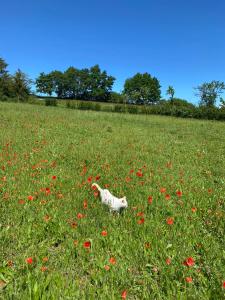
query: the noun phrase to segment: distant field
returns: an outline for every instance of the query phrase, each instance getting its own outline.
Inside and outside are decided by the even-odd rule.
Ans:
[[[0,103],[0,260],[2,264],[0,271],[0,299],[169,299],[225,299],[225,154],[225,123],[182,119],[167,117],[123,114],[75,110],[26,104]],[[102,188],[106,185],[111,192],[117,196],[127,195],[129,207],[121,216],[110,214],[107,207],[103,206],[90,186],[91,182],[97,182]]]

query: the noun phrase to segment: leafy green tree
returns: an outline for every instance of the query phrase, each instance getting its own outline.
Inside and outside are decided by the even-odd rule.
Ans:
[[[225,85],[224,82],[217,81],[213,80],[212,82],[207,83],[207,82],[200,85],[195,88],[195,90],[197,90],[196,96],[199,96],[200,98],[200,106],[214,107],[216,103],[216,101],[220,94],[222,94],[225,89]]]
[[[13,86],[15,97],[20,101],[26,101],[30,93],[30,86],[32,81],[28,78],[26,74],[24,73],[19,69],[18,69],[13,77]]]
[[[166,94],[170,96],[170,100],[172,104],[173,102],[175,92],[175,90],[172,86],[168,86],[168,88],[166,92]]]
[[[36,80],[36,90],[38,93],[49,94],[47,95],[52,96],[54,90],[53,89],[53,81],[50,74],[45,74],[43,71]]]
[[[129,78],[125,81],[123,94],[124,93],[130,100],[135,100],[138,105],[139,103],[146,104],[150,104],[157,103],[160,99],[161,95],[160,84],[157,78],[156,77],[152,77],[151,75],[147,73],[141,74],[142,73],[138,73],[131,78]]]
[[[4,96],[5,97],[13,97],[13,85],[12,78],[8,73],[7,68],[8,64],[1,58],[0,59],[0,97]]]

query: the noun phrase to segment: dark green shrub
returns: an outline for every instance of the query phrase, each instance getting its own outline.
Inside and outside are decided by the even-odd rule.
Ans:
[[[90,110],[92,109],[93,111],[93,104],[91,102],[83,101],[82,102],[78,102],[77,105],[77,109],[84,110]]]
[[[126,112],[126,108],[125,105],[116,104],[114,107],[114,112],[117,112],[122,113]]]
[[[45,99],[45,105],[48,106],[57,106],[57,100],[55,99],[47,99],[49,98]]]
[[[128,105],[127,108],[128,113],[134,114],[138,114],[138,107],[136,106]]]
[[[93,105],[94,110],[97,111],[101,111],[101,105],[98,103],[97,103]]]

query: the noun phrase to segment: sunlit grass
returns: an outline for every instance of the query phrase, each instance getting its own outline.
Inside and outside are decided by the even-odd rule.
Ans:
[[[225,124],[220,122],[188,120],[165,117],[94,112],[90,112],[51,107],[42,107],[10,103],[0,103],[0,248],[0,258],[3,263],[0,272],[0,288],[3,299],[35,299],[120,299],[122,295],[128,299],[222,299],[225,295],[223,285],[225,278],[225,245],[224,241],[225,225],[225,188],[225,142],[224,138]],[[105,186],[118,197],[127,196],[129,207],[121,216],[110,214],[107,207],[102,205],[89,185],[96,180],[101,187]],[[185,262],[189,257],[195,261],[189,267]]]

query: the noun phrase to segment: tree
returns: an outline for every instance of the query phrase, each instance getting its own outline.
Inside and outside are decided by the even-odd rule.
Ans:
[[[196,96],[199,96],[200,98],[200,106],[204,106],[211,107],[215,106],[217,98],[219,97],[219,95],[223,93],[223,90],[225,90],[225,86],[224,82],[217,81],[213,80],[212,82],[207,83],[207,82],[200,85],[195,88],[197,91]]]
[[[30,89],[31,81],[27,76],[27,75],[23,73],[20,69],[18,69],[13,77],[13,85],[14,93],[18,100],[23,101],[25,101],[28,97],[30,93]]]
[[[36,84],[36,89],[38,93],[48,94],[50,97],[53,93],[53,81],[50,75],[51,74],[45,74],[43,71],[36,80],[35,82]]]
[[[13,97],[13,87],[12,78],[8,73],[7,68],[8,64],[1,58],[0,59],[0,96],[9,97]]]
[[[170,96],[171,103],[173,103],[174,96],[175,92],[174,88],[172,86],[168,86],[168,88],[166,94]]]
[[[142,73],[138,73],[131,78],[129,78],[125,81],[123,94],[124,93],[131,100],[135,100],[137,104],[150,104],[157,103],[160,99],[161,93],[160,89],[161,87],[159,82],[157,78],[155,77],[151,77],[151,75],[147,73],[141,74]]]

